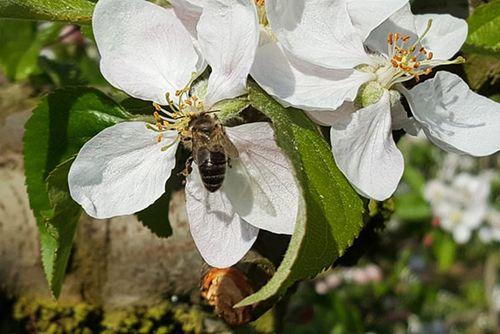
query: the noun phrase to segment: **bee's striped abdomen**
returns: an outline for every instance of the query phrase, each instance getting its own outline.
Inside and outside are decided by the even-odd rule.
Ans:
[[[216,151],[209,153],[209,158],[204,161],[199,167],[200,172],[202,181],[205,187],[208,191],[213,192],[217,191],[222,186],[225,176],[227,159],[226,161],[226,155],[222,152]]]

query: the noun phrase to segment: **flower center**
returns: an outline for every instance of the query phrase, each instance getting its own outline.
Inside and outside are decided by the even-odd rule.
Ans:
[[[411,44],[410,41],[411,37],[397,33],[389,33],[387,38],[388,52],[388,59],[384,59],[380,67],[374,70],[377,75],[379,83],[384,87],[388,89],[394,85],[414,79],[419,82],[421,76],[430,74],[434,67],[442,65],[460,64],[466,62],[462,56],[450,61],[444,60],[435,60],[433,53],[425,49],[420,43],[428,33],[432,26],[432,20],[429,20],[425,32]]]
[[[166,93],[166,99],[170,110],[165,109],[157,103],[153,103],[154,111],[153,115],[156,122],[156,126],[150,126],[149,128],[160,133],[157,138],[158,143],[162,141],[164,131],[173,130],[178,131],[178,139],[190,137],[189,127],[189,123],[192,117],[205,111],[204,103],[196,96],[191,96],[190,93],[191,86],[196,76],[194,73],[191,81],[183,88],[175,92],[175,96],[177,99],[177,104],[175,104],[170,95],[170,93]],[[172,145],[170,144],[162,149],[165,150]]]

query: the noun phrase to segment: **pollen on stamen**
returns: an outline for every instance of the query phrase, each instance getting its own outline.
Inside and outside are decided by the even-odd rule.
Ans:
[[[160,143],[161,142],[163,138],[163,134],[162,133],[158,135],[157,138],[157,142]]]
[[[163,121],[163,120],[157,111],[156,110],[153,114],[155,120],[157,125],[158,128],[159,126],[159,130],[161,130],[160,128]]]
[[[388,44],[392,46],[394,42],[394,37],[393,33],[389,33],[388,36],[388,40],[387,38]]]
[[[433,59],[433,54],[434,53],[430,52],[427,54],[427,59],[429,60]]]

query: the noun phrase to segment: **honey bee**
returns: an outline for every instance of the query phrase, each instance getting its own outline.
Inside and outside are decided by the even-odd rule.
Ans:
[[[238,157],[238,150],[230,140],[226,134],[222,125],[215,116],[205,112],[192,116],[188,125],[191,134],[192,158],[197,165],[205,188],[210,192],[214,192],[221,188],[225,177],[226,166],[230,166],[230,160]]]

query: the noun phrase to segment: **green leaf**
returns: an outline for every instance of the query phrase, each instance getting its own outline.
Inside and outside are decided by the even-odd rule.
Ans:
[[[395,211],[394,216],[402,220],[409,221],[422,221],[430,219],[432,215],[431,209],[428,203],[422,196],[420,193],[413,191],[406,194],[396,196],[395,201]]]
[[[359,233],[363,225],[363,202],[336,166],[329,146],[315,126],[302,111],[283,107],[266,94],[256,85],[252,83],[249,96],[252,106],[261,111],[272,120],[276,131],[276,138],[279,145],[288,155],[294,167],[298,181],[303,191],[304,204],[298,218],[296,229],[284,258],[275,275],[261,290],[240,302],[237,306],[247,305],[282,295],[296,281],[314,276],[333,263],[352,243]]]
[[[467,52],[494,56],[500,58],[500,0],[494,0],[486,4],[479,6],[468,19],[469,33],[466,43],[463,49]]]
[[[46,275],[54,296],[58,295],[66,261],[65,252],[69,252],[66,245],[62,253],[58,253],[58,249],[62,249],[63,244],[58,244],[59,241],[65,245],[72,239],[70,235],[72,223],[76,215],[69,215],[75,211],[60,182],[67,164],[59,165],[77,154],[82,145],[92,137],[105,128],[128,119],[132,116],[122,109],[118,104],[102,93],[94,89],[75,87],[67,89],[58,90],[43,98],[31,117],[26,124],[24,140],[24,162],[27,187],[30,204],[36,218],[40,232],[42,252],[42,259]]]
[[[43,220],[39,220],[39,231],[42,248],[42,258],[47,279],[51,288],[52,293],[55,297],[59,296],[72,246],[77,224],[82,211],[80,206],[71,199],[68,187],[67,178],[69,169],[74,159],[73,157],[58,166],[50,173],[47,179],[47,192],[52,209],[50,213],[46,212],[43,215]]]
[[[60,29],[59,25],[52,24],[44,29],[40,30],[35,22],[12,20],[0,19],[0,40],[2,44],[0,48],[0,69],[10,80],[17,81],[25,80],[31,75],[39,72],[38,59],[41,50],[44,45],[50,41],[56,39]]]
[[[240,97],[232,99],[226,100],[221,101],[214,106],[213,109],[220,110],[217,114],[217,116],[222,123],[224,123],[233,118],[237,116],[250,105],[250,102],[245,95],[244,97]]]
[[[432,249],[438,263],[438,267],[440,272],[445,272],[449,270],[455,262],[457,249],[457,245],[453,239],[451,235],[443,232],[433,233],[433,238],[434,240]]]
[[[145,226],[152,232],[159,237],[166,238],[172,235],[172,229],[170,225],[168,217],[169,207],[172,192],[168,191],[170,187],[166,186],[166,191],[157,201],[147,208],[136,214],[137,217],[141,223]]]
[[[488,98],[492,99],[492,100],[500,103],[500,94],[496,94],[491,96]]]
[[[485,84],[489,84],[493,85],[500,80],[500,57],[498,58],[476,54],[472,54],[467,57],[467,61],[464,65],[464,70],[467,76],[467,81],[470,87],[474,90],[479,91]]]
[[[0,3],[0,17],[9,18],[35,20],[60,21],[78,23],[90,23],[94,6],[96,1],[86,0],[2,0]]]

